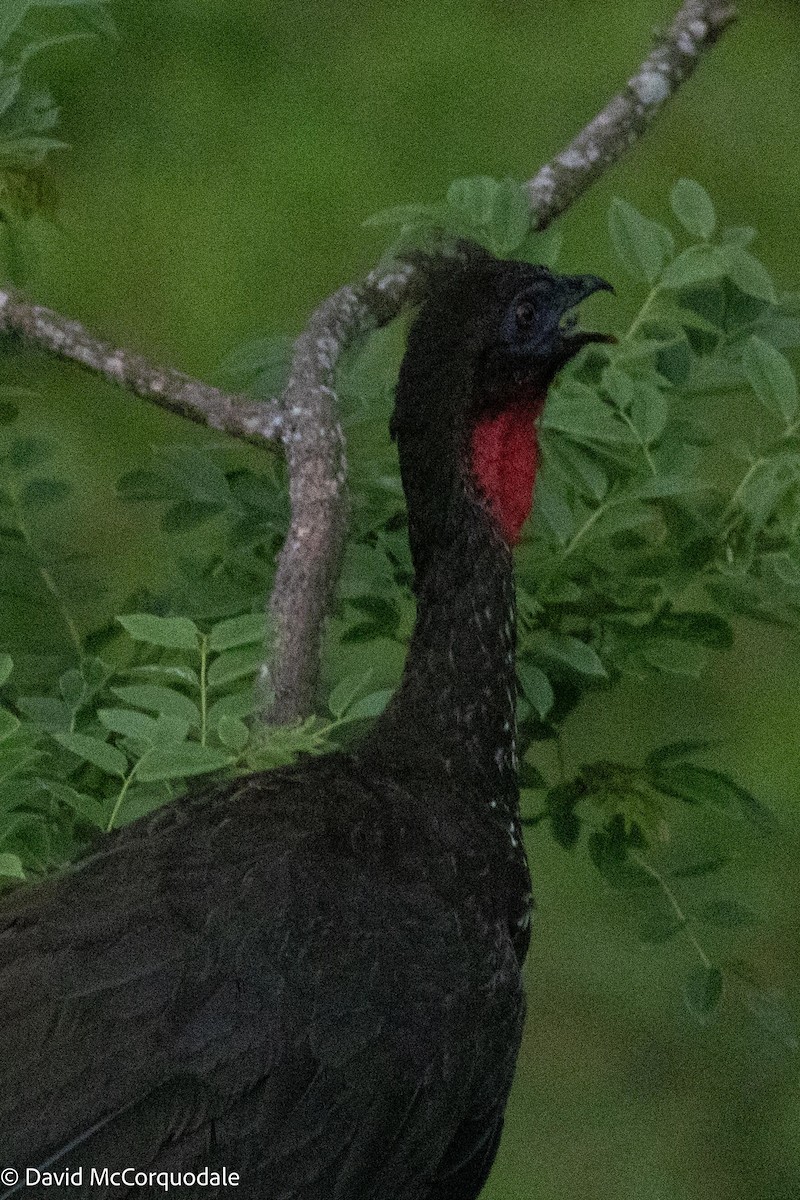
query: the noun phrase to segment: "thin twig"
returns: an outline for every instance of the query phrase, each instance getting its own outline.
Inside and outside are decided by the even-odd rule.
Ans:
[[[44,349],[74,361],[176,413],[250,441],[282,441],[288,459],[292,513],[290,529],[281,555],[271,603],[274,641],[256,686],[260,717],[283,724],[305,716],[314,705],[322,625],[337,574],[346,524],[345,447],[337,412],[334,378],[340,354],[368,331],[387,322],[420,293],[420,271],[409,267],[376,270],[359,286],[342,288],[320,305],[295,343],[290,381],[279,402],[257,403],[229,394],[95,339],[83,326],[45,308],[29,304],[12,289],[0,290],[0,332],[13,332]],[[532,227],[542,229],[564,211],[635,143],[736,16],[735,5],[727,0],[684,0],[674,20],[625,87],[568,146],[528,182]]]

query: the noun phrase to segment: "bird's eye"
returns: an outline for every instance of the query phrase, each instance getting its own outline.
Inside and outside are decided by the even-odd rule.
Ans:
[[[536,315],[536,309],[533,303],[528,300],[523,300],[518,303],[515,310],[515,315],[518,328],[527,329],[532,325]]]

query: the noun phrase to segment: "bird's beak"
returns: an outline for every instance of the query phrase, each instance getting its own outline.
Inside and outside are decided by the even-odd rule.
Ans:
[[[554,348],[561,365],[568,361],[586,344],[595,343],[613,343],[615,339],[613,335],[576,329],[577,320],[574,310],[581,302],[598,291],[614,292],[613,286],[602,278],[592,275],[556,276],[552,300],[553,312],[557,322],[557,339],[561,343]]]

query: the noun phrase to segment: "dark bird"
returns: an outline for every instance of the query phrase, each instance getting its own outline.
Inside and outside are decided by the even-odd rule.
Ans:
[[[457,254],[428,261],[426,290],[400,371],[392,422],[407,503],[418,610],[402,683],[385,711],[355,748],[232,781],[180,799],[109,837],[100,851],[58,878],[15,892],[0,909],[0,1163],[37,1169],[49,1195],[108,1197],[161,1195],[153,1172],[201,1172],[172,1191],[181,1198],[232,1195],[230,1171],[246,1200],[472,1200],[482,1188],[497,1150],[524,1019],[521,967],[529,940],[531,893],[519,819],[515,726],[515,616],[511,548],[530,509],[537,458],[535,422],[556,371],[597,334],[575,332],[572,309],[606,283],[592,276],[567,277],[461,245]]]

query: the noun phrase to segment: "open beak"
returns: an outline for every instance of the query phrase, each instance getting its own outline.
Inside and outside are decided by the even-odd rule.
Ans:
[[[584,300],[598,291],[614,292],[613,286],[602,278],[591,275],[579,275],[577,276],[557,276],[552,299],[554,315],[557,317],[560,345],[556,350],[561,366],[568,361],[585,345],[592,343],[612,343],[616,340],[613,335],[576,329],[577,319],[574,309]]]

